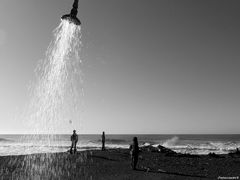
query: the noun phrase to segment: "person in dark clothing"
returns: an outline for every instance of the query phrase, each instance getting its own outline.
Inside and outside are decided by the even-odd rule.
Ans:
[[[74,147],[74,153],[75,155],[77,148],[76,150],[76,146],[78,141],[78,135],[76,134],[76,130],[73,130],[73,134],[71,136],[71,141],[72,143],[70,151],[71,155],[73,152],[72,151]]]
[[[133,140],[133,144],[130,145],[130,149],[131,161],[131,165],[132,169],[133,169],[135,170],[137,165],[139,152],[139,149],[137,137],[134,137]]]
[[[105,149],[105,132],[103,130],[102,137],[102,151],[106,150]]]

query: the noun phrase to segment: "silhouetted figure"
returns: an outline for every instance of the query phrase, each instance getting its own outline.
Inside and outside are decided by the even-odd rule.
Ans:
[[[73,134],[71,136],[71,141],[72,143],[70,151],[71,155],[73,153],[72,150],[74,147],[74,153],[75,155],[77,148],[76,150],[76,145],[78,141],[78,135],[76,134],[76,130],[73,130]]]
[[[105,149],[105,132],[103,130],[102,137],[102,151],[106,150]]]
[[[131,165],[132,169],[133,169],[135,170],[137,165],[139,152],[139,149],[137,137],[134,137],[133,140],[133,144],[130,145],[130,149],[131,161]]]

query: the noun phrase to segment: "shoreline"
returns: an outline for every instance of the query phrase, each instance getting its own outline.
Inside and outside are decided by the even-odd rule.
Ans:
[[[209,136],[203,135],[174,135],[176,134],[163,135],[159,134],[149,135],[140,134],[138,137],[139,141],[139,146],[146,146],[150,145],[156,147],[160,145],[170,148],[179,153],[202,154],[207,154],[211,152],[218,154],[226,154],[236,149],[236,147],[240,147],[240,135],[213,135]],[[49,139],[43,135],[43,136],[36,138],[37,137],[32,138],[30,134],[23,138],[19,135],[0,135],[1,156],[8,155],[17,155],[35,153],[39,153],[64,152],[68,150],[71,143],[69,140],[69,135],[64,135],[59,134],[57,138],[53,138],[49,146]],[[93,150],[101,148],[101,136],[98,134],[91,135],[87,135],[81,134],[79,136],[80,140],[78,144],[78,147],[80,151],[89,149]],[[110,148],[129,148],[129,146],[132,142],[133,135],[116,135],[108,134],[106,140],[106,145]],[[41,143],[38,142],[37,138],[41,138]]]
[[[152,147],[146,147],[141,149],[137,170],[132,170],[130,167],[130,157],[128,149],[107,149],[106,151],[96,150],[79,151],[75,154],[69,154],[68,152],[35,154],[27,155],[3,156],[0,157],[0,177],[3,179],[76,179],[80,178],[83,179],[162,179],[216,179],[219,177],[240,177],[240,154],[213,155],[196,155],[172,153],[169,151],[156,152]]]

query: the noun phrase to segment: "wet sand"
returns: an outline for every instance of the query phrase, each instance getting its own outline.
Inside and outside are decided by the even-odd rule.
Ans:
[[[0,157],[0,179],[48,179],[105,179],[109,180],[118,179],[145,179],[147,180],[154,179],[217,179],[223,177],[240,177],[240,156],[236,155],[231,156],[229,155],[211,156],[207,155],[195,156],[180,154],[171,154],[167,153],[153,152],[149,149],[145,149],[140,153],[137,171],[130,168],[130,158],[129,151],[125,149],[109,149],[105,151],[95,150],[91,151],[79,152],[73,155],[66,152],[62,153],[42,154]]]

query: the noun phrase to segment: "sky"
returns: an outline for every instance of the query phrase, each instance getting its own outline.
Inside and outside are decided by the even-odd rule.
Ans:
[[[240,43],[240,13],[239,9],[240,1],[236,0],[142,0],[80,0],[78,17],[82,23],[82,38],[83,46],[81,56],[83,60],[82,70],[84,74],[84,107],[81,119],[77,120],[81,124],[81,128],[76,130],[80,133],[101,133],[104,129],[105,133],[124,134],[157,134],[232,133],[240,133]],[[34,70],[40,59],[44,58],[46,49],[53,37],[53,31],[60,22],[60,17],[71,10],[72,1],[67,0],[0,0],[0,7],[0,133],[27,133],[18,117],[28,101],[28,86],[34,77]]]

